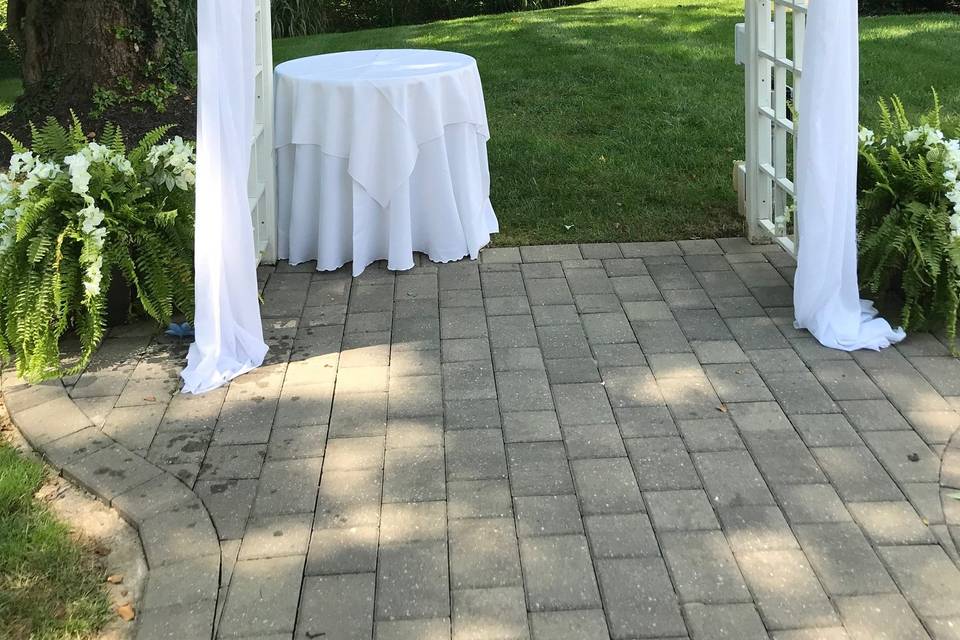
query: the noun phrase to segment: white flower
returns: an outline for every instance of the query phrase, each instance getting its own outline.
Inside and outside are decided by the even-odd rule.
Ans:
[[[84,285],[85,291],[88,297],[96,297],[100,292],[102,277],[102,268],[103,258],[99,255],[94,261],[87,266],[85,272]]]
[[[28,171],[26,179],[22,182],[19,188],[19,195],[21,199],[27,199],[32,190],[41,184],[41,181],[46,181],[54,179],[61,171],[60,167],[54,162],[46,162],[36,161]]]
[[[30,171],[28,175],[35,176],[41,180],[52,180],[60,174],[61,170],[58,164],[53,162],[38,162]]]
[[[26,152],[15,154],[10,158],[10,172],[15,176],[29,171],[34,166],[36,159],[31,151],[26,151]]]
[[[954,204],[954,207],[957,212],[960,213],[960,185],[955,185],[953,189],[946,194],[947,199]]]
[[[926,132],[927,136],[926,141],[926,146],[931,147],[943,142],[945,138],[942,131],[937,130],[927,127]]]
[[[21,205],[14,209],[9,208],[4,211],[0,223],[0,253],[4,252],[15,244],[16,240],[16,227],[18,222],[24,211],[24,206]]]
[[[110,160],[113,154],[109,148],[96,142],[90,142],[88,145],[89,154],[91,162],[102,162]]]
[[[954,237],[960,237],[960,211],[959,211],[950,217],[950,221],[952,232]]]
[[[102,227],[98,227],[91,232],[90,236],[95,245],[100,249],[102,249],[105,243],[107,233],[107,229]]]
[[[871,130],[865,127],[860,127],[859,132],[859,139],[861,144],[865,146],[873,146],[875,142],[875,133]]]
[[[31,191],[40,184],[40,179],[35,175],[29,175],[19,188],[19,194],[21,199],[27,199]]]
[[[64,164],[68,167],[71,179],[72,192],[81,195],[87,195],[91,178],[89,171],[90,164],[90,160],[82,150],[81,152],[68,156],[64,160]]]
[[[134,171],[132,164],[128,159],[120,155],[116,155],[112,160],[111,163],[117,170],[126,175],[133,175]]]
[[[160,145],[156,145],[148,152],[147,162],[153,170],[153,179],[155,184],[166,186],[168,190],[180,189],[186,191],[190,189],[196,182],[195,152],[192,144],[185,141],[179,136]]]
[[[91,234],[100,224],[104,219],[104,213],[95,204],[90,204],[79,212],[79,216],[82,222],[81,227],[82,232],[86,234]]]

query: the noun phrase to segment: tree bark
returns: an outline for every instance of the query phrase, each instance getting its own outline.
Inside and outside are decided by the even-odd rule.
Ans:
[[[108,89],[119,87],[134,92],[147,84],[161,82],[166,78],[155,77],[160,59],[164,54],[181,55],[181,51],[165,51],[165,39],[155,31],[152,0],[8,0],[8,29],[22,56],[22,72],[26,102],[42,101],[57,108],[70,103],[82,108],[89,103],[97,87]]]

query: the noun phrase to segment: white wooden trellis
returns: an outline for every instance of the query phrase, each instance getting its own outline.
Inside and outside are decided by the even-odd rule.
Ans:
[[[277,259],[277,233],[275,179],[273,140],[273,70],[271,8],[271,0],[257,0],[256,4],[255,113],[254,131],[248,189],[255,244],[261,262],[274,264]]]
[[[793,109],[801,89],[802,67],[808,0],[745,0],[745,26],[742,34],[741,53],[746,69],[746,136],[745,191],[748,237],[755,242],[775,241],[794,256],[797,252],[797,231],[795,211],[794,156],[796,128],[803,114],[794,114]]]

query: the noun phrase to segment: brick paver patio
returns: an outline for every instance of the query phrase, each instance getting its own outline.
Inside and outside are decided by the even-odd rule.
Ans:
[[[73,477],[112,502],[140,526],[151,570],[139,637],[208,638],[215,623],[217,638],[533,640],[669,638],[754,640],[960,638],[960,575],[952,534],[960,512],[960,457],[948,444],[960,425],[960,364],[934,336],[920,335],[885,353],[844,353],[822,349],[807,333],[792,328],[791,260],[777,249],[732,240],[510,248],[484,251],[481,263],[430,264],[397,275],[373,265],[359,278],[285,265],[261,271],[270,363],[224,389],[201,397],[175,395],[186,345],[152,337],[139,326],[113,332],[86,373],[60,385],[22,388],[6,374],[6,396],[15,420],[33,444]]]

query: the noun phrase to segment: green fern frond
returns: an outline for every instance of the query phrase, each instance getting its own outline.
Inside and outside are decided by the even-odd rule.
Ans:
[[[25,145],[12,135],[4,131],[0,133],[10,144],[14,154],[26,153],[29,149]]]

